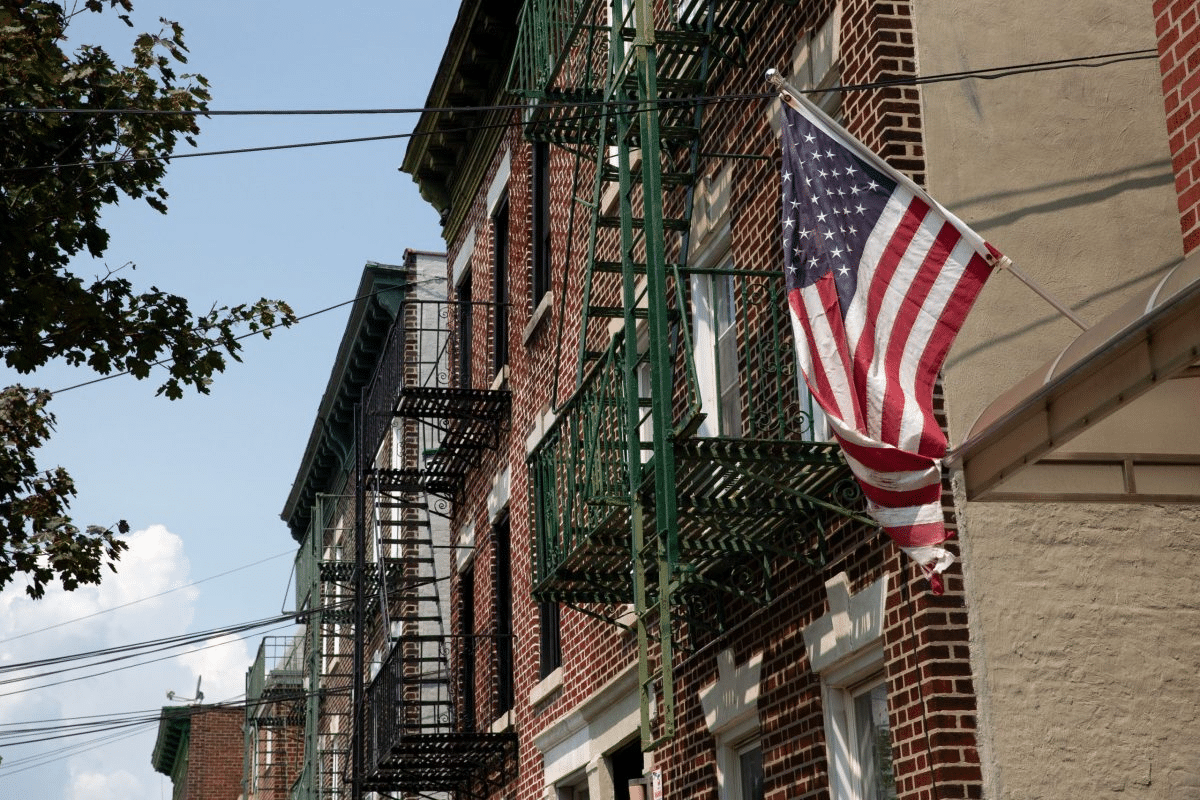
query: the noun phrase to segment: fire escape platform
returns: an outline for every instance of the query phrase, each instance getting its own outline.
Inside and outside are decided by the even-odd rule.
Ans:
[[[379,755],[379,761],[363,782],[367,791],[391,792],[466,792],[481,779],[481,769],[490,764],[501,766],[516,757],[517,739],[515,732],[477,733],[408,734]]]
[[[675,445],[679,557],[681,568],[695,580],[718,575],[735,561],[750,556],[788,555],[815,562],[821,560],[823,520],[828,513],[853,514],[862,497],[835,443],[714,438],[693,438]],[[587,503],[609,507],[592,528],[566,531],[561,540],[574,543],[568,548],[543,547],[543,556],[560,555],[533,588],[539,601],[623,603],[632,602],[631,516],[628,504],[615,499],[593,498]],[[647,518],[654,517],[653,462],[647,462],[641,491]]]

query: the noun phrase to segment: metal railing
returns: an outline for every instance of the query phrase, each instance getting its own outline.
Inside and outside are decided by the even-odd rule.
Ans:
[[[580,49],[575,46],[580,37],[596,31],[597,26],[605,22],[602,9],[607,4],[597,0],[526,0],[518,20],[519,35],[509,77],[509,89],[523,96],[540,99],[545,97],[546,92],[557,80],[572,53]],[[604,70],[592,70],[593,76],[603,82]],[[577,80],[572,82],[577,88],[582,86]],[[590,88],[601,89],[601,83]]]
[[[492,718],[498,715],[499,701],[497,658],[500,641],[512,636],[472,635],[401,637],[383,663],[365,691],[366,764],[370,782],[386,782],[389,774],[427,770],[468,771],[485,765],[470,763],[470,744],[445,750],[446,743],[458,737],[464,743],[478,742],[480,736],[488,737]],[[450,752],[466,758],[465,763],[435,765],[435,761],[451,759]],[[431,777],[427,789],[434,790],[437,778]]]
[[[302,685],[304,666],[303,636],[273,636],[263,638],[258,649],[255,661],[248,671],[246,680],[247,718],[253,718],[262,706],[272,701],[271,695],[276,689],[297,693]]]
[[[697,380],[699,386],[675,389],[673,429],[694,437],[739,440],[812,440],[814,431],[808,398],[798,378],[792,331],[781,273],[730,269],[692,274],[683,324],[691,326],[692,349],[678,348],[676,360],[692,360],[692,369],[676,365],[677,381]],[[629,457],[630,437],[636,437],[642,454],[641,474],[632,481],[637,484],[652,473],[654,456],[648,433],[649,397],[638,398],[638,425],[631,426],[626,397],[625,354],[628,342],[619,332],[575,394],[561,407],[554,424],[529,456],[531,507],[537,539],[534,587],[547,580],[574,554],[600,546],[595,537],[603,533],[628,535]],[[701,396],[703,418],[688,419],[687,397]]]
[[[479,365],[492,363],[486,348],[496,346],[483,338],[489,325],[479,324],[495,317],[496,303],[450,300],[409,300],[401,305],[373,375],[364,392],[363,441],[365,452],[372,454],[377,452],[391,426],[400,401],[407,394],[423,392],[426,398],[448,390],[479,391],[471,382],[470,375],[484,370],[465,370],[460,366],[466,361]],[[436,453],[446,432],[444,427],[435,425],[422,427],[420,451],[426,454]],[[459,331],[474,331],[472,339],[460,340]],[[445,405],[446,416],[453,416],[451,405]],[[444,393],[445,403],[452,404],[454,400]]]

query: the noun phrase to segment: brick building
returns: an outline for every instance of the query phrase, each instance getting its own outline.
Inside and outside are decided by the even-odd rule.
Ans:
[[[164,707],[160,719],[158,735],[151,759],[155,770],[170,777],[173,784],[173,800],[239,800],[242,788],[242,709],[200,705]]]
[[[1195,12],[1190,2],[1157,2],[1152,13],[1112,0],[1070,0],[1050,15],[1029,0],[657,0],[464,0],[403,167],[442,216],[447,259],[427,295],[356,305],[285,515],[301,547],[299,607],[312,616],[305,797],[353,797],[362,792],[569,800],[655,796],[735,799],[1200,796],[1194,721],[1198,427],[1180,423],[1196,405],[1196,263],[1181,261],[1180,234],[1195,248]],[[780,265],[778,105],[762,77],[775,66],[894,167],[909,174],[1094,325],[1083,334],[1009,275],[993,276],[947,362],[937,404],[955,447],[945,471],[946,522],[959,528],[962,554],[939,597],[861,511],[862,499],[796,373]],[[904,80],[996,67],[1009,75],[912,85]],[[1038,62],[1077,55],[1088,69],[1045,70]]]
[[[465,477],[450,524],[460,551],[453,577],[456,631],[514,632],[512,669],[474,676],[477,695],[503,698],[486,724],[517,733],[519,777],[504,790],[522,797],[628,797],[630,782],[648,779],[668,795],[723,797],[886,796],[971,797],[980,793],[967,622],[957,573],[943,597],[932,596],[890,543],[862,521],[855,489],[797,379],[779,264],[777,107],[766,94],[763,69],[774,65],[814,86],[866,83],[915,71],[910,19],[904,8],[868,4],[696,3],[625,7],[614,36],[608,4],[527,3],[523,8],[464,2],[427,106],[500,106],[514,94],[529,104],[529,111],[427,113],[403,165],[444,216],[451,292],[460,297],[509,297],[508,318],[471,321],[471,386],[511,391],[511,417],[495,451]],[[857,134],[919,179],[925,174],[915,88],[823,98]],[[600,99],[668,106],[651,115],[619,115]],[[647,42],[655,40],[657,94],[635,67],[651,58]],[[513,64],[505,84],[492,63]],[[732,98],[708,108],[697,95]]]
[[[270,636],[261,641],[255,661],[247,671],[243,761],[243,800],[289,800],[293,787],[301,777],[304,760],[304,736],[307,701],[304,685],[304,638],[299,636]]]

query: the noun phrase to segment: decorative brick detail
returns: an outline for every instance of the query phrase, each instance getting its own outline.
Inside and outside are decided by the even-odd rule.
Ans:
[[[1155,0],[1153,7],[1158,38],[1158,46],[1170,150],[1172,154],[1185,254],[1192,252],[1200,243],[1200,15],[1193,0]]]

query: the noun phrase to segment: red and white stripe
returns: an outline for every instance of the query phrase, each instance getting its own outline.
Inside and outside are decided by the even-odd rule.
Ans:
[[[842,310],[831,273],[806,288],[793,290],[790,299],[799,363],[813,394],[827,414],[849,464],[867,496],[871,513],[898,543],[926,563],[944,562],[945,552],[935,547],[946,538],[942,519],[940,462],[946,448],[946,437],[933,415],[931,398],[936,375],[966,315],[991,271],[990,259],[999,254],[928,197],[900,181],[871,235],[858,266],[858,284],[849,308]]]

